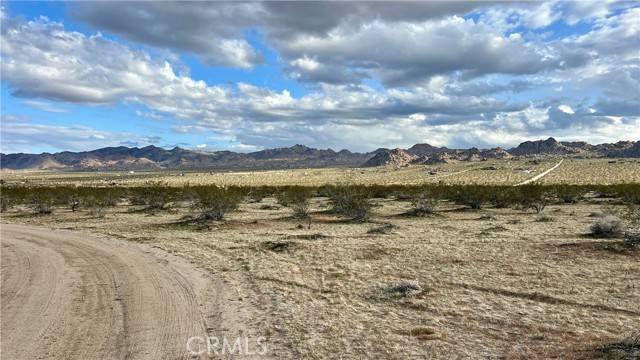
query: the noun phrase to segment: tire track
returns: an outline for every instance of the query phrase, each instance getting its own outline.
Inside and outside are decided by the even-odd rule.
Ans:
[[[513,185],[516,186],[520,186],[528,184],[537,181],[545,176],[554,170],[561,165],[564,159],[561,159],[559,162],[552,167],[541,173],[531,178],[520,183]]]
[[[1,224],[2,255],[1,294],[2,305],[1,345],[3,359],[195,359],[186,349],[187,340],[193,336],[207,337],[208,328],[207,317],[214,318],[211,314],[222,313],[233,313],[234,309],[217,302],[202,306],[205,302],[220,301],[223,286],[183,262],[162,260],[132,243],[103,239],[67,231],[54,231],[43,228]],[[241,323],[224,324],[230,332],[239,333],[244,329]]]

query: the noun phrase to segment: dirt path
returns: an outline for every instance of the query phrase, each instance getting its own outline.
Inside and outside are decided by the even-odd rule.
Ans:
[[[513,186],[519,186],[528,184],[536,181],[542,178],[554,170],[561,165],[564,159],[561,159],[559,162],[552,167],[541,173],[529,179],[515,185]]]
[[[193,336],[207,337],[213,330],[224,328],[228,333],[243,326],[232,316],[223,321],[219,315],[223,313],[234,314],[234,310],[221,298],[225,286],[175,257],[162,255],[132,243],[95,237],[84,234],[36,227],[1,224],[2,253],[1,284],[1,354],[3,359],[192,359],[186,348],[187,340]]]

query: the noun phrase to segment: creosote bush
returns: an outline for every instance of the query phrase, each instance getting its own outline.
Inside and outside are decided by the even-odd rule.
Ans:
[[[167,186],[161,182],[150,182],[144,186],[132,188],[130,190],[130,200],[133,205],[143,205],[145,211],[153,212],[167,209],[169,203],[176,199],[176,190]]]
[[[336,188],[330,196],[332,207],[331,211],[336,214],[346,216],[355,221],[365,221],[369,219],[371,206],[369,199],[370,193],[366,187],[356,186],[346,186],[344,187]]]
[[[437,205],[438,201],[432,194],[432,193],[427,191],[423,191],[413,195],[411,198],[412,210],[410,210],[409,214],[417,216],[422,216],[431,215],[435,213],[435,209]]]
[[[49,215],[53,213],[54,209],[54,200],[51,196],[44,193],[38,193],[31,196],[30,206],[34,214],[39,215]]]
[[[313,192],[311,189],[304,187],[288,187],[276,194],[276,200],[280,205],[288,207],[292,209],[294,218],[307,218],[309,215],[309,200],[313,197]]]
[[[243,193],[235,188],[229,189],[212,186],[200,186],[198,187],[193,187],[189,189],[189,195],[194,201],[193,207],[200,213],[196,220],[223,220],[226,214],[232,211],[236,210],[243,197]]]

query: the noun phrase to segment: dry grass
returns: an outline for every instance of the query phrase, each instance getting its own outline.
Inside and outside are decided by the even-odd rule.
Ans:
[[[131,212],[124,206],[110,208],[103,219],[90,218],[85,212],[57,209],[53,216],[42,217],[24,216],[24,211],[18,208],[3,216],[3,221],[25,222],[59,228],[71,228],[147,243],[188,259],[222,277],[236,289],[238,296],[251,298],[259,312],[256,317],[267,334],[277,332],[285,335],[297,357],[315,359],[404,358],[583,358],[603,344],[612,342],[638,329],[640,314],[637,303],[640,296],[640,255],[638,250],[622,249],[615,240],[598,240],[585,237],[593,220],[589,214],[600,209],[598,204],[550,205],[545,211],[553,214],[554,222],[537,222],[535,213],[509,209],[489,209],[478,211],[454,211],[457,207],[446,202],[438,206],[438,216],[421,218],[401,216],[411,208],[410,202],[374,199],[373,217],[366,223],[346,222],[328,212],[328,198],[314,198],[311,203],[311,221],[291,219],[289,208],[275,207],[275,198],[266,198],[260,203],[244,203],[223,222],[212,222],[203,228],[172,226],[188,209],[153,215]],[[385,296],[384,289],[407,282],[418,284],[423,290],[409,296]],[[351,170],[364,178],[369,170]],[[331,170],[346,175],[348,170]],[[306,170],[323,173],[330,170]],[[226,174],[211,175],[224,178]]]
[[[61,172],[29,171],[1,171],[0,176],[8,183],[48,184],[112,185],[127,186],[142,185],[150,181],[162,181],[172,186],[216,184],[221,185],[256,186],[267,185],[271,186],[296,185],[317,186],[327,184],[345,185],[352,184],[408,185],[436,183],[455,184],[479,184],[512,185],[533,177],[557,163],[556,159],[549,159],[537,164],[524,159],[521,160],[493,160],[478,162],[459,162],[430,166],[413,166],[397,169],[383,167],[377,168],[341,168],[230,172],[219,171],[209,172],[156,171],[131,173],[125,172]],[[612,184],[628,182],[640,182],[640,159],[568,159],[559,167],[540,180],[546,184]],[[430,169],[438,169],[434,176],[430,174]]]

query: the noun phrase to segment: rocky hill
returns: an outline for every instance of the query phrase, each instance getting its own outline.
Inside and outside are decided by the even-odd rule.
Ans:
[[[397,148],[389,151],[381,151],[376,154],[371,158],[364,164],[365,167],[384,166],[403,167],[411,164],[416,161],[419,157],[415,155],[410,154],[409,152],[402,149]]]
[[[507,150],[501,148],[483,149],[452,149],[424,144],[417,144],[407,149],[387,149],[383,148],[367,153],[359,153],[346,150],[316,149],[301,145],[284,148],[268,149],[250,153],[239,153],[228,151],[209,152],[189,150],[180,148],[166,149],[154,146],[141,147],[109,147],[90,151],[31,154],[0,154],[0,168],[6,169],[73,170],[142,170],[165,169],[272,169],[338,167],[384,166],[399,167],[416,164],[431,164],[455,161],[481,161],[485,159],[507,159],[513,157],[582,157],[586,158],[625,157],[640,157],[640,141],[621,141],[616,143],[593,145],[583,142],[559,142],[553,138],[544,140],[526,141],[514,148]]]

